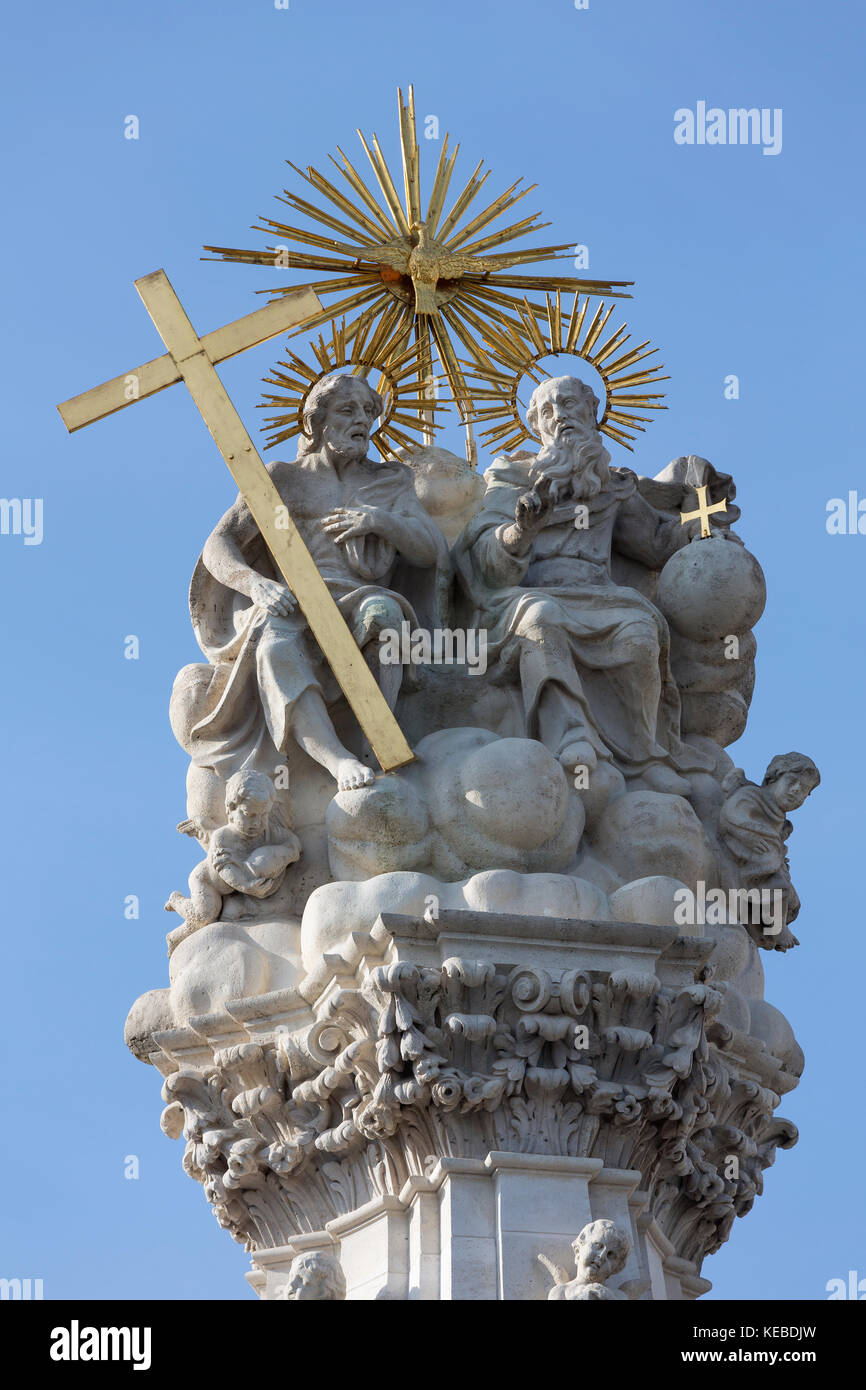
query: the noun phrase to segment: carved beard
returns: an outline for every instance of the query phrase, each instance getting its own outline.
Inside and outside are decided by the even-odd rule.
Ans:
[[[366,458],[370,441],[368,435],[364,442],[347,441],[341,445],[339,440],[328,439],[327,444],[328,454],[324,455],[325,446],[324,431],[318,428],[312,436],[301,435],[298,444],[298,458],[300,459],[312,454],[321,454],[341,466],[362,462]]]
[[[342,465],[347,465],[363,461],[366,457],[369,446],[369,438],[362,444],[349,442],[342,448],[329,441],[328,448],[332,461]]]
[[[543,477],[553,480],[557,501],[566,499],[587,500],[598,494],[608,482],[610,455],[602,443],[596,430],[552,441],[542,446],[531,468],[530,480],[533,484]]]

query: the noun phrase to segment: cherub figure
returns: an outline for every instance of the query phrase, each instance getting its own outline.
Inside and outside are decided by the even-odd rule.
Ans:
[[[226,803],[227,824],[213,831],[207,839],[207,857],[194,868],[189,878],[189,898],[176,891],[171,893],[164,910],[177,912],[184,920],[182,925],[167,935],[169,953],[191,933],[219,919],[224,897],[233,892],[243,893],[259,899],[267,898],[277,891],[288,866],[299,858],[302,847],[297,837],[285,824],[276,802],[274,786],[269,777],[263,773],[247,769],[235,774],[226,785]],[[188,829],[185,822],[179,829]]]
[[[644,1281],[627,1281],[617,1289],[607,1287],[607,1281],[624,1268],[631,1249],[631,1239],[627,1232],[611,1220],[601,1219],[589,1223],[581,1231],[573,1243],[577,1277],[570,1279],[567,1271],[543,1254],[538,1254],[538,1259],[549,1271],[555,1282],[548,1294],[548,1300],[568,1301],[583,1300],[622,1301],[640,1296],[648,1286]]]
[[[287,1279],[275,1296],[277,1300],[290,1301],[340,1301],[346,1298],[346,1281],[337,1257],[323,1250],[305,1252],[295,1257]]]
[[[719,836],[727,856],[725,868],[726,887],[761,893],[763,902],[770,902],[770,893],[781,893],[781,922],[769,921],[776,913],[762,907],[759,922],[744,923],[757,944],[768,949],[785,950],[800,943],[787,928],[799,913],[800,902],[791,881],[785,843],[794,828],[786,813],[799,808],[820,782],[820,773],[814,762],[805,755],[794,752],[772,758],[760,787],[748,781],[742,769],[734,769],[722,783],[726,796],[719,815]],[[762,930],[761,923],[766,917],[766,924],[777,928],[772,934]]]

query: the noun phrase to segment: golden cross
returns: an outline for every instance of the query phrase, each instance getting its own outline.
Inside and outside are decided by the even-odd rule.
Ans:
[[[413,760],[414,755],[294,522],[287,516],[285,505],[215,369],[215,364],[281,333],[322,311],[320,302],[313,291],[305,287],[199,339],[163,269],[135,281],[136,288],[168,351],[165,355],[61,404],[58,409],[70,433],[183,379],[225,461],[279,569],[293,594],[382,768],[388,772]]]
[[[709,520],[710,515],[728,510],[724,501],[712,505],[707,503],[707,486],[700,486],[695,488],[698,498],[698,509],[689,513],[680,512],[681,524],[700,518],[701,528],[700,534],[702,538],[708,538],[712,535]]]

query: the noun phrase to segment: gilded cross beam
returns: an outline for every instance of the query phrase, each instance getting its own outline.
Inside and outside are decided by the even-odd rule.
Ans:
[[[58,409],[70,433],[182,380],[189,391],[227,465],[279,569],[305,617],[346,698],[384,771],[390,771],[413,760],[414,755],[290,515],[216,371],[216,363],[281,333],[322,311],[319,299],[306,287],[200,339],[163,269],[135,281],[136,288],[167,349],[166,354],[61,404]]]

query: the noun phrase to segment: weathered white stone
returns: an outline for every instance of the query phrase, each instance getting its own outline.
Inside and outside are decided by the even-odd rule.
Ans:
[[[573,1243],[576,1276],[571,1280],[565,1269],[555,1264],[543,1253],[538,1258],[548,1269],[554,1280],[554,1285],[547,1296],[550,1301],[623,1300],[628,1296],[623,1289],[608,1285],[608,1281],[621,1272],[631,1252],[631,1238],[627,1230],[608,1219],[602,1218],[586,1224]]]
[[[409,873],[385,873],[363,882],[336,882],[317,889],[309,898],[301,928],[303,956],[306,969],[313,970],[324,955],[340,946],[350,932],[364,932],[383,913],[428,915],[434,921],[443,911],[467,909],[486,912],[580,920],[604,920],[610,916],[607,898],[595,885],[579,878],[552,874],[519,874],[510,870],[490,870],[456,883],[445,883],[428,875]]]
[[[366,457],[376,398],[362,381],[322,382],[308,398],[308,439],[297,461],[274,465],[273,479],[417,754],[414,762],[382,776],[243,504],[235,505],[211,535],[193,578],[190,613],[206,660],[183,668],[172,696],[171,725],[191,759],[184,830],[206,853],[168,905],[185,919],[170,935],[169,987],[142,995],[127,1019],[128,1046],[164,1074],[164,1133],[185,1142],[185,1168],[201,1185],[221,1225],[252,1252],[251,1285],[267,1300],[695,1298],[708,1288],[700,1267],[761,1192],[764,1171],[797,1134],[772,1108],[797,1082],[804,1062],[788,1022],[766,1001],[757,947],[796,945],[788,929],[799,905],[787,865],[788,811],[800,806],[819,776],[802,754],[774,759],[760,788],[734,767],[723,747],[742,732],[753,688],[756,623],[765,602],[761,569],[729,530],[738,517],[732,480],[695,455],[676,459],[654,480],[613,466],[597,427],[593,394],[574,378],[547,379],[533,394],[528,417],[542,447],[495,460],[483,477],[432,445],[382,465]],[[484,634],[487,670],[462,662],[383,661],[381,638],[403,625]],[[784,933],[738,915],[681,923],[679,895],[688,890],[700,904],[752,886],[782,893]],[[700,486],[726,508],[708,541],[680,521]]]
[[[338,1301],[346,1298],[346,1280],[341,1266],[335,1255],[321,1250],[313,1250],[297,1255],[292,1262],[288,1278],[274,1296],[276,1300],[289,1301]]]
[[[717,1027],[724,993],[696,982],[716,943],[678,935],[674,927],[446,911],[437,918],[385,915],[368,933],[353,932],[291,991],[230,1002],[225,1013],[193,1018],[185,1028],[154,1033],[150,1057],[165,1074],[165,1131],[186,1138],[188,1170],[201,1181],[220,1222],[255,1251],[253,1283],[263,1297],[282,1297],[293,1259],[304,1250],[320,1250],[338,1256],[349,1299],[546,1298],[548,1287],[536,1255],[564,1264],[576,1229],[603,1217],[631,1230],[634,1253],[625,1272],[629,1296],[694,1296],[707,1286],[698,1278],[701,1256],[724,1239],[735,1212],[748,1205],[777,1144],[793,1143],[794,1128],[771,1117],[772,1101],[796,1082],[794,1067],[750,1034]],[[706,1088],[734,1097],[716,1145],[703,1125],[700,1152],[686,1143]],[[627,1162],[663,1120],[666,1144],[646,1179]],[[760,1089],[730,1090],[743,1064]],[[730,1151],[743,1155],[736,1180],[724,1171]],[[704,1215],[707,1183],[715,1192],[712,1223]],[[678,1244],[664,1245],[669,1222]]]
[[[629,883],[648,877],[673,878],[692,887],[698,879],[713,882],[716,877],[712,848],[694,809],[683,797],[653,791],[641,790],[628,793],[611,802],[603,814],[593,842],[593,851],[615,870],[624,882]]]
[[[155,989],[146,992],[137,999],[132,1006],[127,1017],[124,1030],[124,1039],[128,1048],[138,1059],[147,1062],[150,1054],[154,1050],[153,1034],[171,1028],[175,1021],[171,1006],[169,989]]]
[[[453,544],[477,510],[485,489],[484,477],[464,459],[443,448],[433,445],[429,445],[405,451],[399,456],[413,470],[415,492],[424,509],[441,529],[449,545]]]
[[[658,925],[670,925],[675,922],[676,896],[685,886],[680,880],[666,875],[653,875],[625,884],[608,897],[612,917],[617,921],[642,922]]]
[[[760,618],[766,602],[766,587],[763,574],[757,560],[741,545],[720,537],[711,537],[706,541],[691,545],[668,558],[660,574],[656,598],[658,605],[670,623],[685,636],[699,642],[722,639],[729,634],[742,634],[752,628]]]
[[[247,923],[220,921],[201,929],[181,942],[173,951],[169,965],[171,1009],[175,1024],[183,1024],[191,1017],[213,1013],[228,1000],[253,996],[293,987],[302,976],[299,927],[284,923]]]
[[[573,861],[583,828],[584,813],[580,800],[571,790],[562,768],[542,744],[529,739],[501,739],[483,729],[464,728],[432,734],[418,743],[416,763],[369,786],[338,793],[327,811],[330,868],[336,879],[366,879],[393,870],[423,870],[450,881],[480,869],[516,869],[526,873],[563,870]]]

